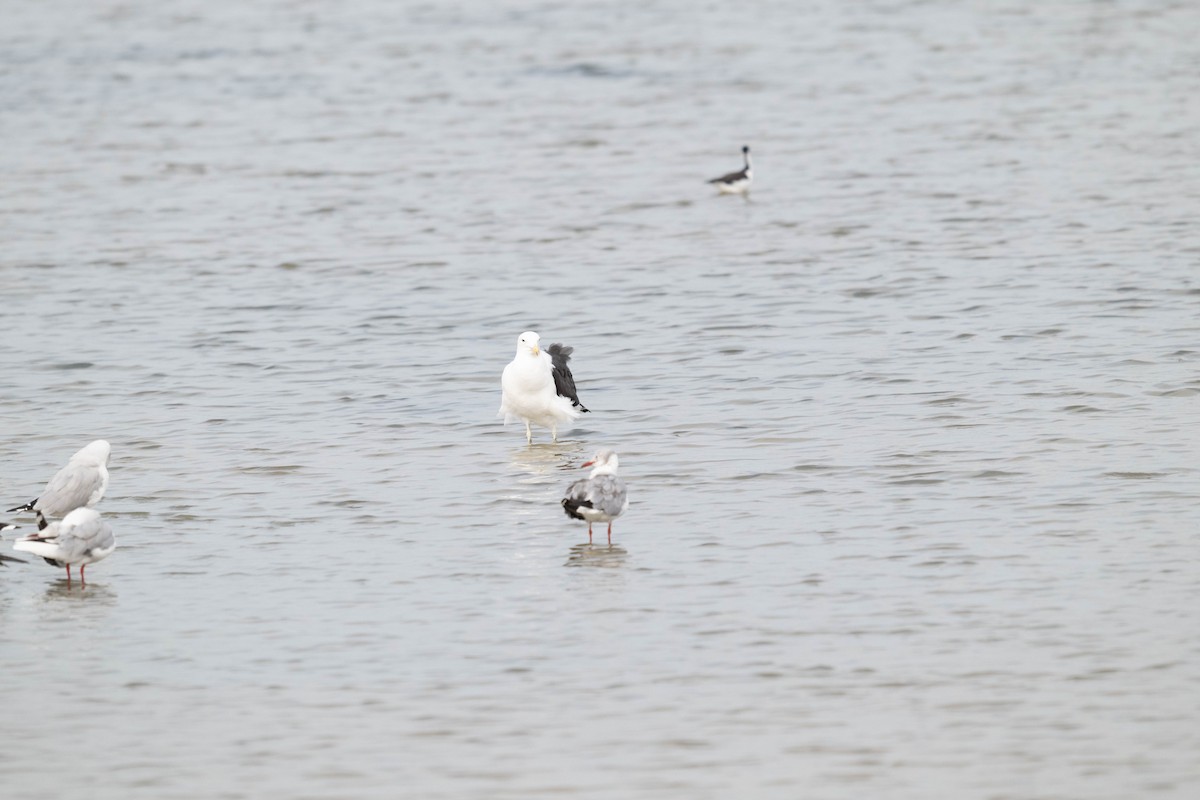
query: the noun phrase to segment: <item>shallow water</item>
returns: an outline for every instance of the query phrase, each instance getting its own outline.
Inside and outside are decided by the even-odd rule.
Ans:
[[[0,758],[6,797],[199,797],[1192,798],[1200,788],[1197,549],[1200,357],[1197,11],[1190,4],[739,4],[390,4],[368,0],[337,6],[314,3],[28,4],[10,9],[0,39],[1,140],[0,497],[25,502],[76,449],[101,435],[113,442],[111,489],[100,507],[120,542],[83,589],[40,563],[0,572],[0,657],[6,680]],[[498,421],[499,374],[524,329],[573,345],[580,395],[593,411],[555,445]],[[601,445],[618,449],[632,500],[608,550],[562,514],[557,498]],[[753,199],[714,196],[704,180],[736,168],[743,142],[757,157]]]

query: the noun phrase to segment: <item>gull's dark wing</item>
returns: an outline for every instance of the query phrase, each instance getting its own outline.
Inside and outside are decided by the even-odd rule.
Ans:
[[[708,181],[710,183],[733,183],[745,179],[747,176],[747,169],[743,168],[742,170],[736,172],[732,172],[718,178],[715,178]]]
[[[590,411],[579,400],[573,376],[568,364],[573,348],[564,346],[559,343],[555,343],[546,348],[552,359],[552,372],[555,383],[557,394],[570,400],[575,407],[579,407],[582,412]]]

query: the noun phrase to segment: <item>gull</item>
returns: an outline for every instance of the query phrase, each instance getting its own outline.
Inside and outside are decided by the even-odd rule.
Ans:
[[[569,486],[561,503],[568,517],[588,521],[589,545],[592,541],[592,523],[597,522],[608,522],[608,542],[611,546],[612,521],[626,511],[629,503],[624,482],[617,476],[618,456],[613,450],[606,449],[599,451],[592,460],[584,463],[581,467],[594,466],[588,478],[577,480]]]
[[[84,570],[87,565],[102,560],[112,553],[116,546],[116,541],[109,524],[103,520],[98,512],[91,508],[81,507],[70,512],[62,520],[53,522],[36,533],[18,539],[14,544],[14,549],[40,556],[50,565],[67,569],[68,583],[71,579],[71,566],[78,563],[81,583],[85,582]]]
[[[0,566],[3,566],[6,561],[25,563],[22,559],[0,554]],[[0,522],[0,533],[10,530],[20,527],[12,523]]]
[[[72,456],[66,465],[54,475],[37,498],[7,511],[11,512],[32,511],[36,512],[39,530],[47,527],[46,517],[61,518],[78,508],[94,506],[104,496],[109,480],[107,466],[111,450],[109,443],[104,440],[95,440]]]
[[[517,418],[526,422],[527,442],[532,443],[532,423],[551,429],[553,441],[557,441],[557,428],[559,424],[568,423],[578,418],[581,413],[590,411],[579,401],[572,373],[567,365],[574,348],[555,343],[544,351],[539,347],[540,337],[536,332],[527,331],[519,335],[515,357],[504,369],[502,375],[502,401],[498,414],[505,416],[505,424]]]
[[[707,182],[715,184],[720,193],[738,194],[747,192],[752,181],[752,169],[750,157],[750,149],[747,145],[742,150],[744,161],[744,169],[721,176]]]

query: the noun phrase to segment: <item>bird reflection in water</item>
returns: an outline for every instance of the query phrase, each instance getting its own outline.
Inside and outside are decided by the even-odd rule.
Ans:
[[[571,547],[565,567],[620,568],[625,566],[629,555],[626,549],[617,545],[608,545],[581,543]]]
[[[95,604],[110,605],[116,601],[117,595],[114,590],[103,584],[88,583],[84,584],[78,581],[69,582],[64,578],[60,578],[49,585],[43,594],[43,602],[84,601]]]
[[[512,464],[521,471],[535,477],[557,476],[561,472],[574,469],[573,464],[584,452],[583,442],[561,441],[554,443],[537,444],[514,450],[512,454]]]

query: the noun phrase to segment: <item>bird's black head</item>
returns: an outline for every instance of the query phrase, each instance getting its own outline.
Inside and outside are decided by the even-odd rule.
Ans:
[[[744,154],[748,154],[749,150],[750,150],[749,146],[743,146],[742,151]]]

